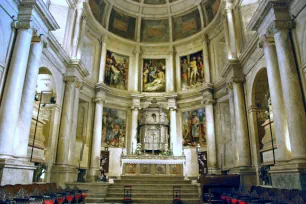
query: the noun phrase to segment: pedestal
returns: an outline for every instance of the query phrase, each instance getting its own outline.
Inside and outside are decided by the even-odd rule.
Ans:
[[[243,190],[247,190],[250,189],[251,186],[257,185],[257,180],[256,169],[251,167],[238,167],[233,169],[228,173],[233,174],[239,174],[240,176],[240,186]]]
[[[272,166],[270,172],[272,180],[272,186],[277,188],[288,189],[295,189],[306,190],[306,164],[300,164],[296,163],[296,164],[292,163],[288,162],[290,163],[281,164],[277,164],[274,166]]]
[[[66,183],[70,183],[78,181],[77,180],[77,176],[78,172],[76,168],[75,167],[65,166],[61,166],[57,165],[59,166],[53,166],[51,173],[51,182],[55,182],[56,183],[63,188],[65,188]]]
[[[9,185],[22,184],[32,184],[33,176],[34,171],[36,168],[33,163],[31,163],[25,160],[9,159],[0,159],[0,182],[1,180],[0,186],[6,185],[11,184]]]

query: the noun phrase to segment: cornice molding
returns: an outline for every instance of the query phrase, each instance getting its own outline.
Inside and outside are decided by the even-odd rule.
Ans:
[[[260,2],[259,6],[253,15],[247,27],[247,29],[251,30],[256,31],[258,30],[260,26],[263,22],[266,17],[271,10],[272,8],[274,11],[281,12],[287,12],[288,10],[289,2],[290,4],[291,0],[264,0]],[[273,20],[275,19],[270,19]]]
[[[23,0],[19,5],[18,21],[23,23],[30,22],[35,30],[37,30],[41,34],[48,35],[49,31],[53,31],[60,28],[56,21],[47,7],[43,1],[44,0]]]

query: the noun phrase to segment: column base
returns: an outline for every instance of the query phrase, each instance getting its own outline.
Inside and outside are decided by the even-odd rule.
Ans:
[[[277,188],[290,189],[295,189],[306,190],[306,163],[292,163],[288,162],[287,164],[277,164],[274,166],[270,167],[270,172],[272,180],[272,186]]]
[[[239,174],[240,176],[240,187],[243,189],[241,190],[247,191],[249,190],[251,186],[257,185],[257,178],[256,169],[253,167],[238,167],[231,169],[229,172],[229,174]]]
[[[65,165],[56,165],[52,167],[51,174],[51,182],[55,182],[56,183],[63,188],[65,188],[67,183],[77,182],[77,179],[78,171],[76,167]]]
[[[92,168],[91,167],[88,171],[86,179],[87,179],[87,182],[95,182],[99,179],[100,173],[100,169]]]
[[[222,174],[220,169],[214,168],[209,168],[208,171],[208,175],[221,175]]]
[[[1,158],[0,161],[0,185],[6,185],[11,184],[9,185],[22,184],[32,184],[34,171],[36,168],[34,164],[30,162],[25,159],[7,158],[5,159]]]

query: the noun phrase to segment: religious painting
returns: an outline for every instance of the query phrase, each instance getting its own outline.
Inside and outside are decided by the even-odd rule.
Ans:
[[[166,78],[166,59],[144,59],[143,62],[143,73],[142,71],[143,91],[146,92],[165,92]]]
[[[182,113],[182,125],[183,145],[186,146],[193,146],[195,147],[198,143],[201,146],[205,145],[207,140],[206,135],[206,122],[205,109],[201,108],[196,110],[188,111]]]
[[[169,40],[169,23],[168,19],[162,20],[147,20],[143,19],[142,22],[141,37],[141,41],[146,42],[168,42]]]
[[[181,86],[182,90],[186,90],[199,87],[202,85],[205,79],[204,76],[205,75],[204,71],[203,52],[199,51],[195,53],[180,57],[181,80]]]
[[[207,14],[206,17],[207,15],[207,21],[210,22],[211,22],[217,13],[221,2],[221,0],[211,0],[208,5],[207,1],[202,3],[202,8],[203,12]]]
[[[198,9],[197,9],[188,14],[181,16],[174,17],[173,20],[174,29],[173,36],[175,40],[181,39],[192,35],[200,31],[201,29],[201,20],[200,15]]]
[[[157,5],[160,4],[166,4],[166,0],[144,0],[144,3],[147,4]]]
[[[126,127],[127,115],[126,111],[119,110],[108,108],[104,108],[103,111],[103,118],[102,139],[102,146],[107,147],[124,147],[125,145]]]
[[[92,13],[96,20],[104,26],[103,23],[103,18],[105,15],[104,16],[106,5],[106,4],[104,0],[89,0],[88,2],[91,9]]]
[[[136,22],[136,18],[126,15],[121,12],[117,12],[116,10],[112,9],[109,22],[109,30],[113,33],[118,35],[124,38],[132,40],[135,40],[135,34]]]
[[[106,56],[105,69],[104,83],[109,86],[115,88],[121,89],[123,90],[127,90],[128,84],[129,61],[129,57],[124,55],[123,55],[107,50]]]

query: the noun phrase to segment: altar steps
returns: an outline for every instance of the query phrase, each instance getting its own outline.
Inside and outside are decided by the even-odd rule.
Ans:
[[[184,204],[199,204],[199,195],[198,190],[196,185],[192,184],[190,180],[184,180],[184,177],[178,176],[122,176],[120,180],[114,180],[114,183],[109,185],[109,187],[107,191],[107,195],[104,199],[104,203],[122,203],[124,195],[124,186],[132,186],[132,197],[133,203],[160,204],[171,204],[173,197],[173,186],[181,186],[181,198]]]

